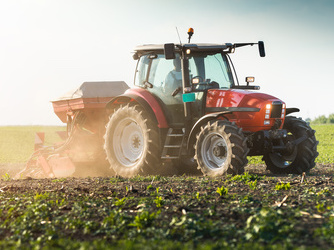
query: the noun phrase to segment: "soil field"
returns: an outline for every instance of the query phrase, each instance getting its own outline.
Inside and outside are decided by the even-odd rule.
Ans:
[[[174,249],[334,249],[334,126],[321,125],[315,128],[319,139],[317,166],[304,176],[300,175],[274,175],[267,171],[261,161],[261,157],[252,157],[244,175],[224,176],[217,178],[211,178],[200,176],[173,176],[169,177],[155,176],[130,178],[110,177],[63,178],[53,179],[27,179],[13,180],[13,176],[25,166],[24,162],[33,151],[34,132],[45,128],[3,127],[0,131],[0,249]],[[49,144],[58,140],[50,135],[56,128],[49,128]]]
[[[181,176],[177,177],[167,177],[155,176],[130,178],[110,177],[12,180],[9,174],[4,174],[0,181],[0,249],[18,248],[101,249],[242,249],[246,247],[253,249],[280,249],[293,248],[328,249],[334,247],[334,176],[333,165],[318,165],[306,176],[293,175],[283,176],[272,175],[266,171],[264,166],[247,166],[245,175],[225,176],[220,178],[194,177]]]

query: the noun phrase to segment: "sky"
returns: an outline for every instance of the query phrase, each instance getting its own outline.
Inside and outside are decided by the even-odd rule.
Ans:
[[[189,27],[195,28],[192,43],[224,43],[265,41],[266,57],[260,58],[256,47],[241,47],[231,56],[238,74],[239,80],[242,84],[246,76],[255,76],[255,84],[261,87],[260,92],[271,94],[286,102],[287,107],[298,107],[301,111],[295,116],[312,119],[318,116],[334,113],[333,97],[334,93],[333,71],[334,61],[334,1],[330,0],[205,0],[171,0],[167,1],[147,0],[136,1],[122,0],[0,0],[0,125],[63,125],[54,113],[51,102],[86,81],[124,81],[132,86],[136,62],[132,57],[133,47],[143,44],[179,43],[176,26],[182,42],[187,43],[187,31]]]

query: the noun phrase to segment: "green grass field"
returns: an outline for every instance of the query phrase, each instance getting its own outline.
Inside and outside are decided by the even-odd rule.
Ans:
[[[315,125],[311,126],[316,130],[316,137],[319,142],[318,149],[319,155],[316,161],[317,163],[328,164],[330,163],[334,163],[334,125],[330,124],[326,125]]]
[[[61,141],[55,131],[65,130],[65,127],[39,126],[8,126],[4,127],[0,127],[0,163],[25,163],[29,157],[33,153],[34,147],[34,138],[36,132],[45,132],[45,145],[51,145],[56,142]],[[326,164],[334,163],[334,125],[314,125],[312,126],[316,131],[316,137],[319,142],[318,148],[319,156],[316,161],[317,163]],[[249,157],[249,164],[259,164],[264,162],[260,161],[262,157]]]
[[[35,132],[45,132],[45,145],[52,145],[53,143],[61,141],[59,137],[56,133],[56,131],[62,131],[66,129],[65,127],[57,126],[5,126],[0,128],[0,163],[22,163],[26,162],[34,150]]]

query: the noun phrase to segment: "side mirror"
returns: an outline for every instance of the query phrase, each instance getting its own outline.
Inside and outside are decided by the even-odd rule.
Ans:
[[[165,57],[167,60],[169,59],[173,59],[177,58],[175,56],[175,47],[174,43],[167,43],[169,44],[164,44],[164,53]]]
[[[259,41],[258,44],[259,51],[260,57],[265,57],[265,51],[264,42],[263,41]]]

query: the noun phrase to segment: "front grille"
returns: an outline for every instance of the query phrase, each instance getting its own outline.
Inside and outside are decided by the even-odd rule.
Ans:
[[[273,102],[272,104],[271,117],[269,118],[281,118],[282,110],[282,103],[280,102]]]

